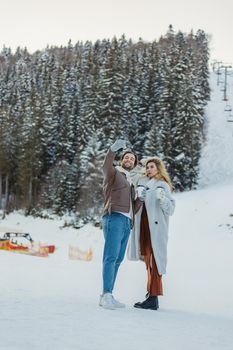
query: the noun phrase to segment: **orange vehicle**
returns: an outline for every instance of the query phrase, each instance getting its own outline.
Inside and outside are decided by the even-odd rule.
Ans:
[[[49,253],[54,253],[55,249],[55,245],[48,245],[39,243],[35,243],[29,233],[18,232],[14,232],[10,231],[12,232],[5,232],[2,238],[0,238],[0,250],[4,250],[8,251],[21,253],[31,255],[45,257],[47,257]]]

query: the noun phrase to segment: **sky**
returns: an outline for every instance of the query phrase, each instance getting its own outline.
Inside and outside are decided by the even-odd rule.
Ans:
[[[200,28],[211,36],[210,48],[211,52],[211,60],[219,60],[229,63],[233,63],[233,46],[231,42],[233,34],[233,0],[222,0],[217,2],[213,0],[95,0],[0,0],[0,49],[4,45],[15,50],[18,46],[27,47],[30,52],[43,49],[48,45],[66,45],[71,38],[73,44],[79,41],[94,40],[106,38],[119,37],[124,33],[127,38],[131,38],[136,41],[140,37],[146,41],[151,41],[157,39],[167,31],[169,24],[173,25],[175,31],[181,30],[187,34],[192,28],[195,32]]]

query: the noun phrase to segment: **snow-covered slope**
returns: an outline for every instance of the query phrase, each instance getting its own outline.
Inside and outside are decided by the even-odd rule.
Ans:
[[[211,91],[211,100],[208,105],[207,109],[208,125],[206,142],[203,148],[202,157],[200,163],[200,178],[199,183],[200,187],[212,184],[223,183],[232,183],[233,179],[233,122],[228,122],[227,120],[230,114],[233,116],[233,111],[229,112],[225,111],[230,105],[233,110],[233,75],[229,75],[227,78],[228,83],[227,86],[227,94],[228,100],[227,102],[223,101],[223,84],[217,85],[217,75],[213,72],[210,79]]]
[[[233,230],[232,185],[224,185],[175,195],[177,203],[176,213],[171,222],[169,248],[169,257],[168,272],[164,279],[165,296],[160,298],[160,311],[139,310],[132,307],[133,303],[143,299],[145,293],[146,275],[143,263],[125,261],[120,270],[115,292],[116,297],[125,302],[128,307],[124,310],[107,311],[98,307],[98,300],[101,289],[101,261],[103,245],[102,231],[89,225],[78,231],[71,229],[61,229],[62,222],[22,217],[20,214],[12,214],[0,225],[18,228],[32,233],[34,239],[57,244],[58,250],[47,258],[39,258],[0,251],[1,298],[0,303],[0,349],[22,350],[33,349],[93,349],[97,350],[118,349],[141,349],[148,346],[154,349],[222,349],[231,349],[233,342],[232,326],[233,322],[233,256],[232,252]],[[91,246],[94,252],[94,259],[90,262],[73,261],[68,259],[68,244],[78,244],[83,250]]]

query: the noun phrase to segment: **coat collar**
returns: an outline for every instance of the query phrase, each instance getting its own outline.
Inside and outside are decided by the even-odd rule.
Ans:
[[[141,185],[145,185],[148,190],[152,190],[156,188],[161,185],[163,188],[163,182],[159,180],[153,179],[155,178],[151,179],[150,179],[146,176],[140,179],[138,184]]]
[[[120,166],[117,166],[115,167],[116,169],[117,170],[125,175],[128,182],[131,184],[132,180],[131,182],[130,172],[125,169],[124,168]]]

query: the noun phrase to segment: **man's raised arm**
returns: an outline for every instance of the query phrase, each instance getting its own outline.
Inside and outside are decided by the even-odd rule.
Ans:
[[[115,173],[115,166],[114,168],[113,163],[115,156],[116,152],[125,148],[126,148],[126,141],[124,140],[119,139],[115,141],[115,142],[110,148],[107,153],[103,164],[103,173],[105,177],[105,178],[112,177]]]

